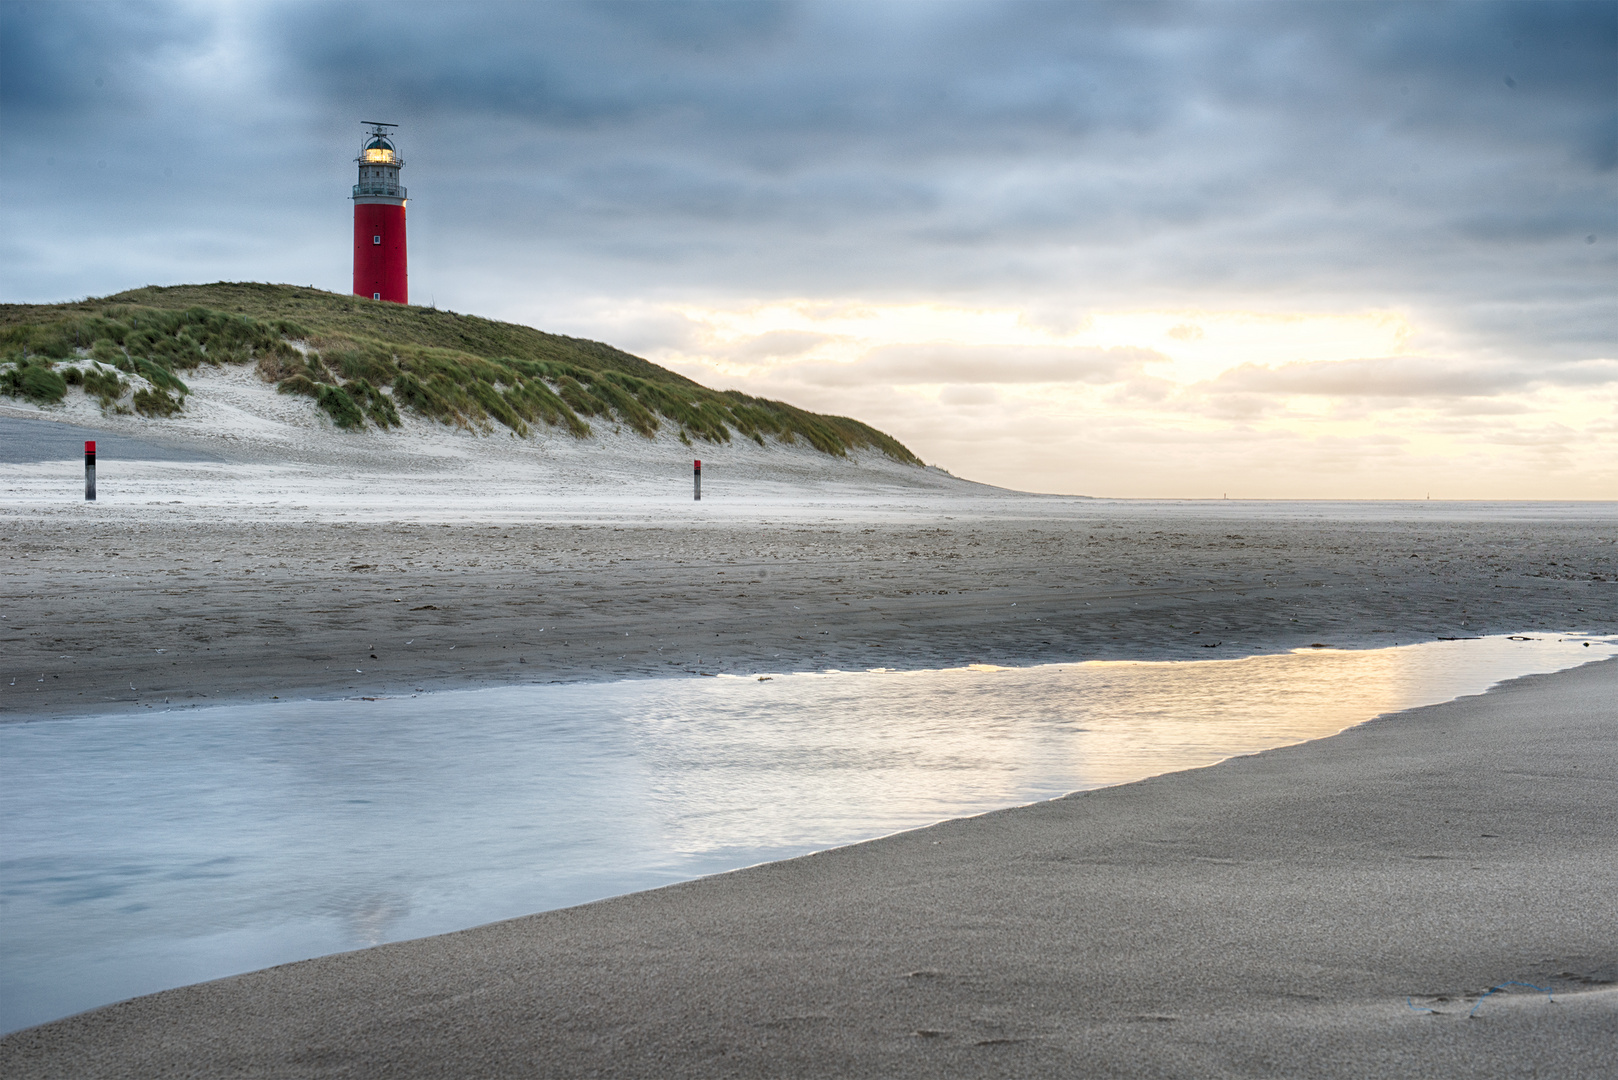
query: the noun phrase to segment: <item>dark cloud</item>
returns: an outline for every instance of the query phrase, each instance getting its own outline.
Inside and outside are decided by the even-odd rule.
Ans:
[[[160,4],[126,4],[11,2],[0,5],[0,96],[9,126],[57,122],[72,123],[87,115],[121,112],[147,95],[164,60],[202,49],[211,35],[211,26],[183,8]]]
[[[0,284],[9,298],[46,299],[144,283],[234,277],[345,285],[348,176],[361,118],[398,120],[412,195],[413,287],[453,306],[580,329],[578,298],[855,297],[944,300],[1071,312],[1112,306],[1395,307],[1444,326],[1462,347],[1563,360],[1604,354],[1618,334],[1610,293],[1618,263],[1612,177],[1618,165],[1618,6],[1602,4],[748,3],[278,4],[259,6],[9,4],[0,10],[1,179],[7,192]]]

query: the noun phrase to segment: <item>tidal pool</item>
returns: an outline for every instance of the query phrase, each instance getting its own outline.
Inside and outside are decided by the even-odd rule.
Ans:
[[[1433,643],[1366,651],[1311,649],[1288,654],[1192,662],[1090,662],[1015,669],[843,672],[512,687],[391,699],[264,703],[0,725],[0,1030],[13,1030],[123,998],[283,962],[471,926],[845,844],[946,819],[1118,783],[1334,733],[1377,715],[1481,692],[1498,681],[1618,655],[1618,644],[1593,638],[1535,635]]]

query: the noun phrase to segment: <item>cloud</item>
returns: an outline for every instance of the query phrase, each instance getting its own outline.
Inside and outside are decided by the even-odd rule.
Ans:
[[[1471,320],[1474,299],[1528,301],[1506,333],[1529,338],[1551,327],[1579,326],[1575,350],[1612,333],[1603,260],[1582,239],[1611,232],[1612,10],[1602,5],[1415,5],[687,4],[275,4],[218,9],[164,5],[5,5],[5,171],[12,225],[32,251],[41,228],[83,228],[48,212],[63,186],[37,174],[45,157],[77,157],[85,135],[118,152],[122,184],[84,184],[70,195],[95,224],[134,235],[120,217],[171,228],[203,221],[227,242],[239,189],[209,184],[245,137],[253,147],[247,234],[278,236],[287,278],[302,281],[323,183],[336,219],[361,114],[399,119],[419,216],[416,277],[453,305],[506,310],[536,292],[916,296],[969,295],[1049,310],[1206,298],[1212,306],[1267,292],[1378,307],[1391,299]],[[1576,320],[1537,318],[1550,299],[1581,307]],[[129,184],[151,168],[173,168],[186,182]],[[23,265],[0,283],[25,289],[39,277]],[[319,247],[340,283],[344,246]],[[276,228],[296,208],[306,227]]]
[[[1578,388],[1618,384],[1618,360],[1601,359],[1548,366],[1514,365],[1404,356],[1265,366],[1247,363],[1227,371],[1197,388],[1211,394],[1310,395],[1332,397],[1432,398],[1491,397],[1546,386]]]
[[[801,330],[777,330],[750,337],[722,347],[709,350],[729,360],[751,362],[788,359],[797,357],[835,339],[837,335]]]
[[[858,362],[843,364],[826,363],[793,365],[778,372],[780,378],[825,386],[873,384],[898,385],[931,384],[992,385],[1055,383],[1105,384],[1119,382],[1139,373],[1143,364],[1167,359],[1153,350],[1133,347],[1108,348],[1015,346],[968,346],[937,344],[889,345],[870,350]]]
[[[0,7],[0,93],[9,125],[79,119],[87,115],[123,111],[143,103],[164,60],[207,50],[215,34],[213,22],[184,7],[158,4],[77,4],[9,2]]]
[[[970,409],[989,408],[1002,405],[1001,395],[991,386],[951,385],[943,388],[939,396],[940,402],[946,405]]]

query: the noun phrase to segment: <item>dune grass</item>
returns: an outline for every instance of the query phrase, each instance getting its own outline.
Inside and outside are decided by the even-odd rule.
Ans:
[[[74,303],[50,305],[0,305],[0,392],[45,403],[62,400],[68,383],[53,370],[59,361],[89,357],[116,370],[141,376],[152,386],[136,393],[135,408],[152,416],[182,410],[188,390],[178,373],[206,364],[256,364],[258,373],[283,392],[308,396],[341,428],[395,427],[400,407],[445,424],[487,431],[500,424],[525,437],[534,423],[565,428],[578,438],[590,435],[592,419],[624,426],[650,439],[667,426],[685,442],[727,443],[737,434],[763,445],[768,436],[790,444],[803,440],[825,453],[842,456],[852,449],[869,446],[900,462],[921,462],[894,438],[851,418],[823,415],[733,391],[716,391],[609,345],[437,309],[393,304],[302,287],[248,283],[219,283],[211,285],[150,287]],[[106,385],[83,386],[105,399]]]
[[[50,404],[60,401],[65,395],[69,384],[64,376],[54,371],[48,361],[21,359],[0,370],[0,392],[9,396],[20,397],[41,404]]]

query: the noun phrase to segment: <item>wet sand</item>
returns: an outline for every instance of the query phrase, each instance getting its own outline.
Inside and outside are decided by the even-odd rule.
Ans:
[[[205,507],[175,506],[0,512],[0,717],[60,715],[268,698],[384,695],[491,683],[728,673],[1233,656],[1313,645],[1371,647],[1485,633],[1618,631],[1618,550],[1611,508],[1577,509],[1538,520],[1487,507],[1427,511],[1322,505],[1309,515],[1280,504],[1238,506],[1095,502],[938,493],[926,510],[886,507],[880,494],[801,513],[770,505],[725,508],[704,519],[685,507],[611,506],[466,521],[332,520],[332,515],[283,509],[245,521]]]
[[[254,1076],[1185,1076],[1605,1076],[1618,1052],[1618,802],[1611,794],[1618,777],[1618,660],[1511,682],[1485,695],[1387,717],[1328,739],[649,892],[436,937],[309,961],[149,996],[6,1037],[0,1061],[9,1077]],[[1477,1001],[1505,979],[1554,987],[1555,1003],[1520,987]]]

